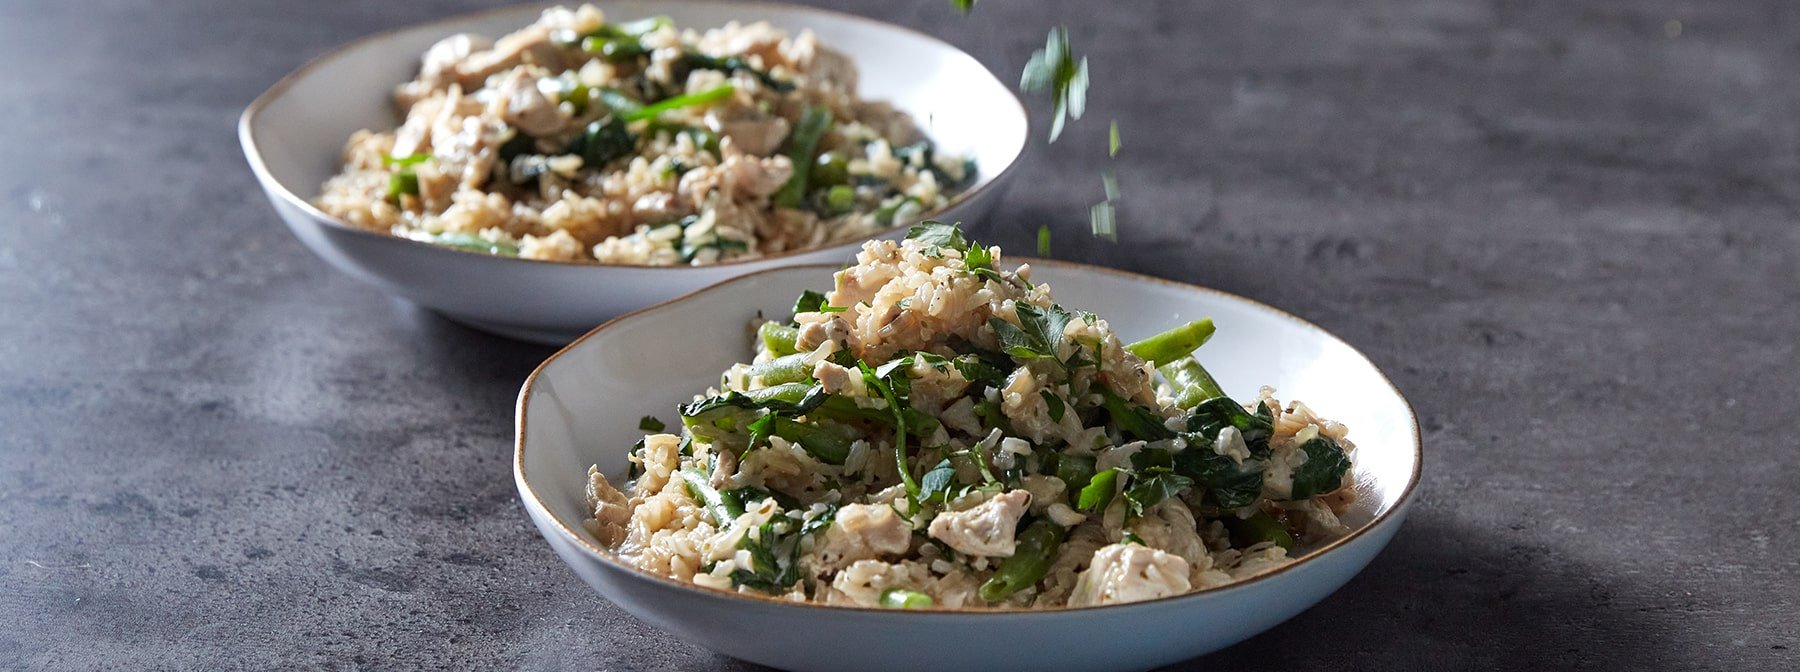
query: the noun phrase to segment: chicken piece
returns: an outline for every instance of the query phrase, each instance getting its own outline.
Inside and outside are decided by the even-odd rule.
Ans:
[[[1026,511],[1031,500],[1031,494],[1024,490],[1012,490],[996,496],[967,510],[941,513],[929,525],[929,535],[955,550],[968,555],[992,557],[1011,557],[1016,547],[1015,534],[1018,522]]]
[[[1147,600],[1186,593],[1191,589],[1189,563],[1181,557],[1164,551],[1137,544],[1113,544],[1101,548],[1094,553],[1090,567],[1079,574],[1067,606],[1073,607],[1123,603]]]
[[[792,162],[786,157],[759,158],[746,154],[732,154],[719,166],[723,175],[726,193],[736,201],[741,202],[768,197],[777,191],[789,180],[793,172]]]
[[[417,78],[399,86],[395,93],[395,103],[402,112],[408,111],[419,102],[429,98],[434,92],[443,91],[459,81],[456,68],[472,54],[492,48],[494,44],[492,40],[484,36],[467,33],[462,33],[445,38],[432,45],[422,56],[420,73]]]
[[[493,40],[485,36],[469,33],[461,33],[440,40],[427,49],[422,58],[421,70],[417,79],[433,89],[441,89],[458,80],[457,68],[474,53],[486,51],[493,48],[495,44]]]
[[[801,327],[796,339],[796,347],[799,352],[812,352],[827,342],[834,342],[838,345],[833,351],[848,350],[854,352],[860,349],[860,342],[849,322],[838,315],[832,315],[805,322]]]
[[[925,138],[923,133],[918,129],[910,115],[884,101],[867,101],[859,100],[854,103],[855,116],[889,142],[891,146],[900,147],[913,144]]]
[[[842,91],[853,92],[857,90],[858,74],[855,64],[848,56],[834,49],[821,45],[815,45],[810,64],[806,71],[808,80],[825,88],[835,88]]]
[[[1128,529],[1146,544],[1159,549],[1164,549],[1184,558],[1205,556],[1207,552],[1206,544],[1199,533],[1196,519],[1187,504],[1178,498],[1171,498],[1160,502],[1130,524]]]
[[[792,163],[787,157],[760,158],[746,154],[736,148],[736,144],[728,139],[722,143],[721,150],[725,158],[719,165],[696,167],[683,174],[676,192],[692,206],[703,205],[714,192],[720,193],[734,203],[759,203],[781,188],[792,174]]]
[[[472,52],[454,66],[455,81],[469,91],[481,86],[492,75],[526,63],[539,65],[554,73],[565,70],[561,50],[550,42],[551,28],[535,24],[500,38],[490,49]]]
[[[769,156],[775,153],[790,133],[791,126],[786,119],[766,114],[754,107],[734,105],[726,109],[714,109],[707,112],[703,121],[709,129],[730,140],[744,153],[757,156]]]
[[[857,264],[840,272],[835,276],[836,288],[826,296],[833,306],[851,306],[871,300],[882,287],[898,276],[903,262],[903,253],[897,243],[887,240],[876,240],[867,244],[857,253]]]
[[[813,376],[826,394],[837,394],[847,391],[854,395],[860,395],[864,388],[863,381],[859,373],[853,372],[847,368],[826,360],[820,360],[814,365]]]
[[[615,546],[626,537],[628,523],[631,517],[631,508],[627,497],[611,485],[604,475],[600,473],[597,467],[590,467],[586,497],[589,507],[593,512],[593,518],[584,522],[585,528],[606,546]]]
[[[550,100],[538,87],[536,78],[526,68],[513,71],[497,89],[506,101],[506,111],[503,118],[508,124],[529,136],[539,137],[557,134],[567,125],[567,119],[558,105]]]
[[[815,551],[816,567],[828,571],[846,566],[856,561],[875,558],[884,554],[894,555],[906,552],[911,545],[911,526],[896,514],[892,507],[884,504],[847,504],[839,509],[834,522],[826,531],[822,541]]]

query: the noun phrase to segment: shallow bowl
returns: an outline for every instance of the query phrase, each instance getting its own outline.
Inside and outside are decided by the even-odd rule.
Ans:
[[[606,323],[551,357],[527,379],[518,400],[515,481],[531,519],[558,555],[603,597],[680,639],[756,663],[794,670],[1064,670],[1088,672],[1150,668],[1214,651],[1264,631],[1314,605],[1357,574],[1392,539],[1406,512],[1420,475],[1421,447],[1416,416],[1393,384],[1364,355],[1320,328],[1263,304],[1213,290],[1094,267],[1034,260],[1032,280],[1048,283],[1063,306],[1096,311],[1129,342],[1187,320],[1212,317],[1219,332],[1199,353],[1229,395],[1252,399],[1260,385],[1274,385],[1282,399],[1301,399],[1322,415],[1346,423],[1355,444],[1357,502],[1343,518],[1353,531],[1270,573],[1217,589],[1131,604],[1038,611],[902,611],[824,606],[712,590],[642,572],[622,564],[584,529],[586,468],[593,464],[621,483],[642,415],[669,417],[674,406],[718,380],[720,370],[751,355],[746,323],[758,313],[784,317],[801,290],[830,288],[832,266],[788,268],[748,275]]]
[[[281,219],[308,248],[348,275],[472,326],[518,338],[561,344],[617,314],[663,301],[735,276],[784,265],[847,262],[864,238],[758,259],[705,266],[657,267],[524,260],[458,250],[357,229],[311,205],[322,184],[340,169],[343,144],[358,129],[391,129],[400,122],[390,100],[393,87],[415,75],[421,54],[438,39],[464,31],[496,37],[530,24],[547,5],[532,5],[473,14],[372,35],[318,57],[275,84],[248,107],[240,119],[239,136],[249,164]],[[860,68],[860,96],[890,102],[909,113],[944,151],[973,156],[980,172],[970,189],[930,216],[949,221],[978,221],[994,206],[1024,146],[1029,124],[1018,97],[971,56],[940,40],[906,28],[828,10],[779,4],[660,0],[595,3],[616,21],[665,14],[683,27],[710,28],[732,21],[767,21],[792,33],[811,28],[822,42],[847,54]],[[899,237],[901,226],[869,237]]]

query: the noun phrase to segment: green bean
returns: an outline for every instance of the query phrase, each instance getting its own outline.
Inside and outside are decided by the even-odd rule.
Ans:
[[[1216,329],[1210,319],[1200,319],[1177,327],[1131,344],[1126,349],[1141,358],[1150,361],[1158,367],[1190,354],[1210,339]]]
[[[833,186],[846,186],[849,180],[848,163],[845,157],[841,153],[828,151],[820,154],[817,158],[811,172],[808,183],[809,187],[816,189],[825,188]]]
[[[664,112],[685,107],[702,105],[720,101],[733,95],[736,89],[732,84],[723,84],[713,88],[693,93],[671,97],[624,114],[623,119],[628,122],[652,118]]]
[[[612,38],[597,36],[590,36],[582,39],[578,46],[582,51],[590,55],[602,56],[607,62],[616,63],[629,61],[648,55],[648,51],[644,48],[639,40],[631,38]]]
[[[826,428],[793,420],[785,417],[777,417],[774,421],[773,434],[796,444],[814,457],[829,464],[842,465],[847,457],[852,444],[851,440]]]
[[[776,355],[790,355],[797,352],[796,343],[799,328],[773,321],[768,321],[759,326],[758,333],[767,350]]]
[[[1161,367],[1159,371],[1172,388],[1177,406],[1184,409],[1192,409],[1208,399],[1226,396],[1217,382],[1200,363],[1191,356],[1182,358]]]
[[[1248,519],[1240,519],[1233,516],[1225,516],[1223,521],[1230,534],[1233,542],[1240,546],[1246,547],[1263,542],[1272,542],[1285,549],[1292,550],[1296,542],[1292,535],[1274,518],[1265,512],[1259,510]]]
[[[793,168],[791,177],[774,196],[775,205],[792,209],[799,209],[803,202],[810,173],[820,139],[832,124],[832,115],[829,108],[821,106],[808,106],[788,139],[787,154]]]
[[[829,187],[827,191],[825,200],[827,208],[834,214],[847,213],[855,208],[855,189],[847,185],[840,184]]]
[[[605,105],[608,111],[614,114],[623,115],[630,114],[642,109],[641,103],[615,88],[603,87],[593,90],[592,94],[598,96],[600,102]]]
[[[787,383],[747,391],[743,393],[758,405],[774,400],[796,404],[800,402],[811,388],[809,384],[797,382]]]
[[[814,366],[809,360],[809,353],[797,353],[779,357],[767,362],[750,365],[748,375],[762,378],[764,385],[773,385],[810,380]]]
[[[720,528],[731,526],[743,512],[742,503],[733,498],[728,498],[710,484],[707,477],[692,469],[684,469],[678,472],[683,481],[690,496],[701,503],[713,517]]]
[[[884,591],[880,598],[880,605],[887,608],[916,609],[929,608],[935,603],[928,594],[910,590],[895,588]]]
[[[1019,533],[1013,555],[1002,562],[992,577],[979,588],[980,598],[990,603],[997,602],[1021,590],[1033,586],[1047,574],[1054,560],[1057,550],[1067,535],[1066,529],[1046,519],[1038,519]]]

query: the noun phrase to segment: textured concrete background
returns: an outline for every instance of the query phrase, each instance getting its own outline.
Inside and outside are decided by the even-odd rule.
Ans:
[[[1361,3],[986,1],[966,20],[940,2],[858,1],[849,10],[943,34],[1010,80],[1058,16],[1095,73],[1091,116],[1026,166],[999,217],[976,227],[988,240],[1028,250],[1040,222],[1056,229],[1056,254],[1218,287],[1292,310],[1346,337],[1391,373],[1421,413],[1429,457],[1420,503],[1393,545],[1345,589],[1281,628],[1184,668],[1309,670],[1622,669],[1774,670],[1799,668],[1800,608],[1796,339],[1800,334],[1800,4],[1789,2],[1365,2]],[[325,267],[284,231],[256,189],[235,143],[234,120],[251,97],[305,59],[362,34],[476,8],[486,3],[10,1],[0,8],[0,582],[0,669],[338,668],[737,669],[744,665],[674,641],[600,600],[554,558],[517,505],[508,465],[512,402],[520,381],[548,351],[476,333],[391,300]],[[1105,123],[1115,117],[1123,128],[1121,242],[1085,240],[1086,205],[1099,199]]]

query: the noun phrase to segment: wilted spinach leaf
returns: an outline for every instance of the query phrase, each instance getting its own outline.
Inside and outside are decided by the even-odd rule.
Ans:
[[[1322,435],[1302,443],[1299,448],[1307,457],[1307,461],[1294,471],[1291,499],[1301,500],[1335,491],[1340,487],[1344,475],[1352,466],[1344,451],[1335,441]]]

